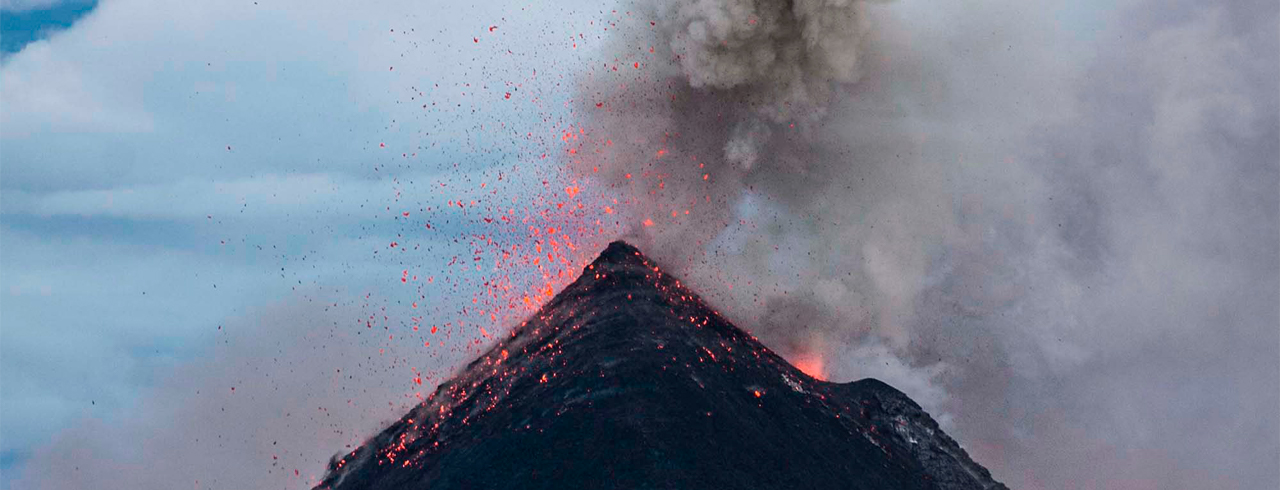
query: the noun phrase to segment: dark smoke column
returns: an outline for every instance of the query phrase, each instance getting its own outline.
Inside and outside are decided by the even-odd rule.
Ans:
[[[319,489],[425,489],[429,488],[526,489],[592,488],[963,489],[1005,488],[941,431],[933,419],[902,393],[872,378],[840,385],[810,378],[710,309],[701,299],[630,246],[616,241],[573,283],[534,316],[409,413],[355,451],[335,457]]]

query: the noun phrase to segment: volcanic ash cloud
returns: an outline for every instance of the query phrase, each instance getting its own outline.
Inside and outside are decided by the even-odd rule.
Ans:
[[[658,39],[670,50],[671,60],[677,66],[691,96],[715,98],[717,106],[728,111],[734,118],[726,123],[731,128],[723,147],[723,161],[749,172],[757,161],[776,125],[798,121],[809,122],[820,120],[825,113],[838,84],[856,81],[867,25],[861,2],[847,0],[812,0],[790,1],[753,1],[661,2],[653,6],[660,20]]]
[[[832,84],[854,82],[858,76],[858,63],[867,26],[860,2],[845,0],[774,1],[743,1],[661,2],[655,6],[657,17],[662,20],[660,39],[666,43],[691,88],[709,90],[740,90],[741,102],[763,118],[773,122],[788,122],[799,116],[823,112],[832,94]]]
[[[632,21],[619,24],[599,63],[583,76],[577,100],[583,128],[589,136],[574,161],[581,172],[628,191],[635,201],[639,239],[660,255],[687,256],[675,249],[700,248],[728,223],[734,201],[751,180],[771,181],[790,167],[811,166],[813,141],[796,141],[795,128],[813,128],[825,118],[842,85],[857,81],[869,25],[862,2],[843,0],[663,1],[632,4]],[[672,237],[683,237],[683,245],[667,245]]]

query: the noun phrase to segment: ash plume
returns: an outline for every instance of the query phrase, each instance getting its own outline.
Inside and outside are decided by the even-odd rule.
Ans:
[[[728,210],[741,187],[776,180],[785,172],[820,179],[813,152],[821,148],[812,141],[794,141],[802,133],[788,130],[819,127],[841,90],[858,80],[869,26],[863,2],[842,0],[655,2],[632,5],[643,17],[655,19],[641,29],[632,29],[614,37],[606,55],[614,56],[586,73],[577,102],[593,138],[573,162],[584,173],[649,196],[636,200],[646,218],[678,217],[699,214],[706,220],[727,223]],[[670,237],[692,233],[694,243],[705,244],[714,228],[685,226],[676,220],[648,231]]]
[[[630,5],[642,22],[622,26],[605,50],[603,62],[586,72],[577,99],[584,132],[591,136],[571,161],[584,176],[599,179],[627,196],[635,226],[632,237],[665,261],[699,271],[690,277],[715,278],[700,286],[723,299],[730,311],[761,325],[759,334],[787,354],[807,354],[833,344],[861,345],[870,340],[896,348],[906,347],[908,337],[903,328],[926,263],[925,248],[897,248],[902,241],[945,233],[955,225],[941,213],[914,213],[921,204],[944,205],[943,194],[910,174],[920,168],[901,161],[880,161],[858,153],[910,150],[915,143],[901,123],[878,116],[894,95],[858,87],[876,47],[867,2],[847,0],[696,1],[692,2],[643,2]],[[873,120],[873,125],[857,125],[860,119]]]
[[[616,191],[635,243],[682,275],[730,317],[790,359],[821,356],[826,376],[838,382],[873,376],[901,388],[937,416],[978,459],[1013,488],[1267,488],[1280,483],[1273,461],[1280,456],[1279,390],[1272,377],[1280,366],[1280,312],[1271,303],[1280,292],[1280,144],[1276,6],[1262,1],[1222,6],[1128,2],[1110,13],[1066,2],[996,2],[977,5],[764,1],[631,2],[597,59],[581,73],[575,107],[584,137],[569,160],[579,173]],[[1069,12],[1080,26],[1068,28],[1047,12]]]
[[[656,16],[663,21],[658,33],[673,55],[690,89],[733,90],[741,99],[736,103],[763,120],[775,123],[794,121],[799,116],[809,119],[819,118],[830,102],[835,84],[855,82],[867,26],[862,2],[852,0],[740,1],[667,2],[656,5]],[[744,148],[754,147],[765,126],[747,114],[741,114],[726,149],[726,159],[737,160]]]

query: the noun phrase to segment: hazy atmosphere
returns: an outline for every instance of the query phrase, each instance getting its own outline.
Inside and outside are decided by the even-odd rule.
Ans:
[[[730,319],[809,374],[840,383],[875,376],[913,397],[980,463],[1011,488],[1267,489],[1280,487],[1280,9],[1276,2],[1004,1],[952,4],[902,0],[641,0],[587,5],[419,2],[157,2],[145,0],[0,1],[0,488],[312,488],[327,463],[397,417],[563,287],[611,240],[626,238],[676,274]]]

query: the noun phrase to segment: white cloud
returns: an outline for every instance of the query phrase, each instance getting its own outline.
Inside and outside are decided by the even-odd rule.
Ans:
[[[487,133],[504,133],[509,148],[517,130],[546,125],[535,116],[552,112],[563,74],[532,75],[535,68],[556,66],[556,61],[534,64],[528,55],[533,52],[543,60],[574,57],[565,40],[573,21],[509,4],[456,5],[449,3],[392,2],[375,8],[351,8],[339,2],[176,2],[105,0],[71,28],[9,56],[1,67],[0,159],[5,163],[4,188],[63,189],[100,189],[132,184],[170,182],[189,177],[220,179],[275,173],[347,171],[381,157],[418,153],[409,163],[422,165],[448,151],[480,151]],[[506,22],[522,10],[546,22]],[[554,42],[567,48],[551,51],[539,48]],[[447,5],[450,16],[435,15]],[[504,100],[504,92],[515,92],[516,98]]]
[[[408,365],[440,372],[468,354],[464,340],[471,332],[455,332],[458,347],[369,360],[383,345],[330,345],[320,356],[308,350],[273,351],[254,338],[284,343],[308,325],[288,323],[293,316],[329,323],[424,302],[417,315],[459,316],[453,312],[470,303],[470,295],[446,294],[471,276],[454,273],[452,283],[422,292],[400,283],[401,272],[410,266],[442,282],[451,256],[467,253],[446,230],[405,238],[396,235],[423,227],[392,219],[448,200],[497,195],[508,201],[542,189],[542,179],[511,180],[518,156],[555,132],[566,73],[546,72],[557,63],[572,63],[571,26],[590,20],[565,18],[556,6],[522,6],[514,3],[390,2],[366,7],[341,2],[178,2],[105,0],[71,27],[5,58],[0,66],[0,273],[3,451],[26,455],[44,443],[28,483],[55,488],[78,476],[41,474],[44,464],[73,455],[119,470],[138,456],[117,445],[137,437],[155,442],[141,453],[149,458],[173,454],[187,443],[183,416],[211,415],[201,406],[181,406],[192,385],[220,387],[227,378],[251,372],[209,361],[210,354],[249,364],[280,355],[280,363],[253,365],[281,376],[303,376],[297,384],[270,384],[271,393],[238,414],[246,418],[275,409],[345,398],[385,379],[409,382]],[[301,450],[289,452],[290,465],[308,476],[341,446],[334,439],[290,439],[279,426],[239,426],[222,420],[204,434],[213,439],[240,437],[233,445],[200,446],[195,451],[212,464],[183,474],[189,460],[167,459],[160,479],[137,483],[166,488],[189,485],[186,476],[215,474],[241,488],[261,487],[271,454],[261,455],[259,431]],[[329,374],[315,366],[357,363],[367,376],[316,394],[309,383]],[[342,444],[365,436],[379,420],[344,415]],[[218,325],[239,325],[246,333],[228,347],[214,349]],[[393,258],[386,245],[395,239],[421,246]],[[380,409],[404,391],[368,392]],[[65,444],[102,429],[83,453]],[[248,458],[244,472],[229,474],[225,462]],[[309,337],[305,347],[324,350],[328,341]],[[5,8],[26,8],[34,2],[5,2]],[[1,489],[17,470],[5,468]],[[305,480],[283,478],[288,485],[305,486]],[[265,413],[262,424],[282,419]]]
[[[15,57],[0,70],[0,86],[4,87],[3,105],[5,110],[0,112],[0,131],[6,139],[17,138],[30,138],[39,133],[58,132],[110,132],[121,133],[151,131],[155,125],[150,115],[136,106],[117,100],[117,96],[107,87],[95,80],[87,80],[79,63],[58,56],[48,41],[38,41],[25,46],[22,56]]]
[[[268,214],[279,216],[304,212],[334,212],[333,208],[342,204],[341,196],[394,197],[396,185],[388,180],[364,181],[325,174],[286,174],[208,182],[186,179],[173,183],[151,184],[96,190],[74,190],[37,193],[10,191],[3,195],[5,213],[31,215],[43,217],[62,216],[99,216],[135,219],[199,219],[215,215],[220,217],[252,209],[250,216]]]
[[[103,217],[142,220],[201,220],[234,216],[239,220],[251,222],[289,220],[310,220],[359,219],[364,204],[373,209],[394,205],[398,207],[445,206],[449,200],[482,198],[487,192],[478,185],[443,187],[439,184],[469,180],[480,182],[499,171],[481,171],[444,174],[417,173],[402,175],[397,178],[361,179],[339,174],[270,174],[249,178],[214,181],[184,179],[169,183],[136,185],[106,189],[33,192],[10,190],[0,196],[0,207],[4,213],[26,215],[45,218],[62,216]]]

